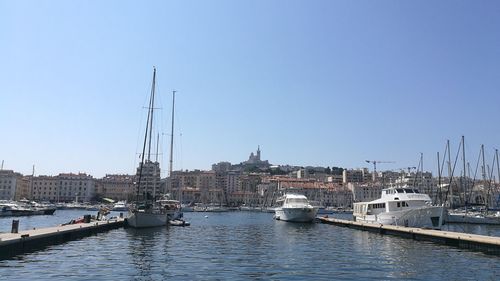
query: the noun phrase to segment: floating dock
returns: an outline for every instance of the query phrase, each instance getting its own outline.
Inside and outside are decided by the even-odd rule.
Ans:
[[[64,225],[53,227],[35,229],[29,230],[19,231],[19,233],[0,233],[0,259],[9,257],[27,252],[31,252],[45,247],[49,245],[59,244],[69,241],[112,229],[123,227],[125,223],[123,218],[117,218],[104,221],[92,221],[89,223],[81,223]]]
[[[461,248],[482,251],[491,254],[500,255],[500,237],[488,236],[464,233],[428,229],[389,225],[385,225],[373,223],[364,223],[338,219],[323,217],[317,217],[321,223],[331,224],[344,227],[362,230],[383,234],[387,234],[420,241],[429,241],[437,243]]]

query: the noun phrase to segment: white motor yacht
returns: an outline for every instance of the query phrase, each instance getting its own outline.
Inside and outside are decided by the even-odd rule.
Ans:
[[[373,201],[354,203],[353,215],[356,221],[361,222],[403,226],[412,227],[424,227],[440,229],[443,224],[443,217],[445,214],[445,208],[442,206],[433,206],[430,197],[426,194],[421,193],[417,190],[412,188],[396,188],[392,187],[382,190],[381,198]]]
[[[281,205],[275,209],[275,213],[274,217],[276,220],[280,220],[292,222],[310,222],[314,220],[316,216],[317,212],[317,208],[313,207],[309,202],[306,196],[298,194],[286,194],[279,198],[276,202]]]
[[[129,209],[128,205],[127,205],[126,201],[120,201],[116,202],[113,206],[112,211],[128,211]]]

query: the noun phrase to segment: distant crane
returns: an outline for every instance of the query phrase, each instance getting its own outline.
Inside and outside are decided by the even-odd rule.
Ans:
[[[377,163],[396,163],[393,161],[387,161],[371,160],[364,160],[368,163],[372,163],[374,167],[372,176],[372,180],[375,181],[376,175],[376,167]]]

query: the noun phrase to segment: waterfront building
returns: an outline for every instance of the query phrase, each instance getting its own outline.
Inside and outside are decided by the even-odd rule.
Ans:
[[[17,173],[11,170],[0,170],[0,200],[16,200],[16,192],[19,193],[20,186],[24,183],[22,180],[23,176],[19,173]]]
[[[57,176],[49,176],[43,175],[34,177],[31,184],[32,186],[30,199],[38,201],[67,202],[77,201],[82,202],[89,202],[93,200],[95,195],[95,179],[91,176],[84,173],[72,174],[74,173],[62,173]]]
[[[106,176],[100,179],[96,180],[96,193],[101,197],[110,198],[117,201],[122,200],[126,200],[130,201],[134,199],[136,195],[136,191],[134,183],[135,176],[131,175],[113,174],[106,174]]]
[[[199,170],[189,171],[173,171],[171,178],[167,179],[167,185],[171,185],[174,198],[178,198],[178,193],[181,189],[183,193],[183,201],[185,204],[193,201],[187,201],[187,194],[185,198],[184,192],[190,192],[193,194],[192,198],[200,198],[194,201],[198,203],[201,202],[206,203],[211,202],[211,198],[214,198],[213,194],[216,188],[216,173],[213,171],[203,171]],[[217,192],[224,192],[219,188]],[[199,192],[199,195],[195,194]]]
[[[59,186],[61,182],[57,176],[45,176],[32,177],[32,186],[31,195],[28,199],[39,201],[43,201],[62,202],[66,201],[61,196],[67,197],[67,201],[71,201],[75,200],[76,196],[74,190],[69,192],[69,185],[73,190],[73,181],[70,186],[66,180],[65,182],[67,187],[63,189]],[[73,196],[69,197],[71,193]],[[61,191],[64,190],[64,193]]]
[[[184,204],[194,203],[199,202],[201,202],[201,193],[199,189],[198,188],[188,187],[183,187],[181,188],[182,194],[182,200]]]
[[[351,207],[353,201],[352,194],[345,186],[329,182],[322,182],[315,179],[299,179],[288,177],[278,176],[262,177],[262,182],[257,187],[257,193],[259,197],[260,205],[265,207],[272,206],[275,204],[276,197],[287,192],[296,193],[305,195],[309,200],[314,201],[315,204],[323,206],[346,207]]]
[[[15,200],[17,201],[23,199],[27,199],[31,198],[31,184],[32,186],[31,176],[21,176],[23,177],[18,177],[16,185],[16,189]]]
[[[70,173],[62,173],[57,176],[57,178],[59,181],[59,190],[57,196],[57,201],[62,202],[78,201],[79,202],[89,202],[93,201],[95,194],[95,180],[92,176],[85,173],[80,173],[76,174]]]
[[[258,186],[262,181],[262,177],[260,174],[251,173],[245,174],[238,175],[237,179],[234,179],[237,181],[237,185],[228,192],[228,200],[230,205],[237,206],[244,204],[254,206],[258,205],[259,200],[258,193]]]

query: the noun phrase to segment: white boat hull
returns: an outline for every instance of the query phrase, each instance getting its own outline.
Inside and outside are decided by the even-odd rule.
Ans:
[[[277,220],[280,220],[292,222],[309,222],[313,221],[316,217],[317,209],[313,207],[288,208],[283,207],[275,208],[275,214],[274,218]]]
[[[135,211],[131,213],[127,219],[128,225],[135,228],[142,228],[151,227],[164,226],[166,225],[168,220],[167,215],[168,214],[162,213],[157,213],[141,212]]]
[[[381,213],[377,215],[368,215],[356,216],[356,222],[377,223],[387,225],[394,225],[410,227],[439,229],[442,225],[444,221],[443,218],[445,211],[443,206],[426,206],[426,207],[410,209],[406,210]]]

